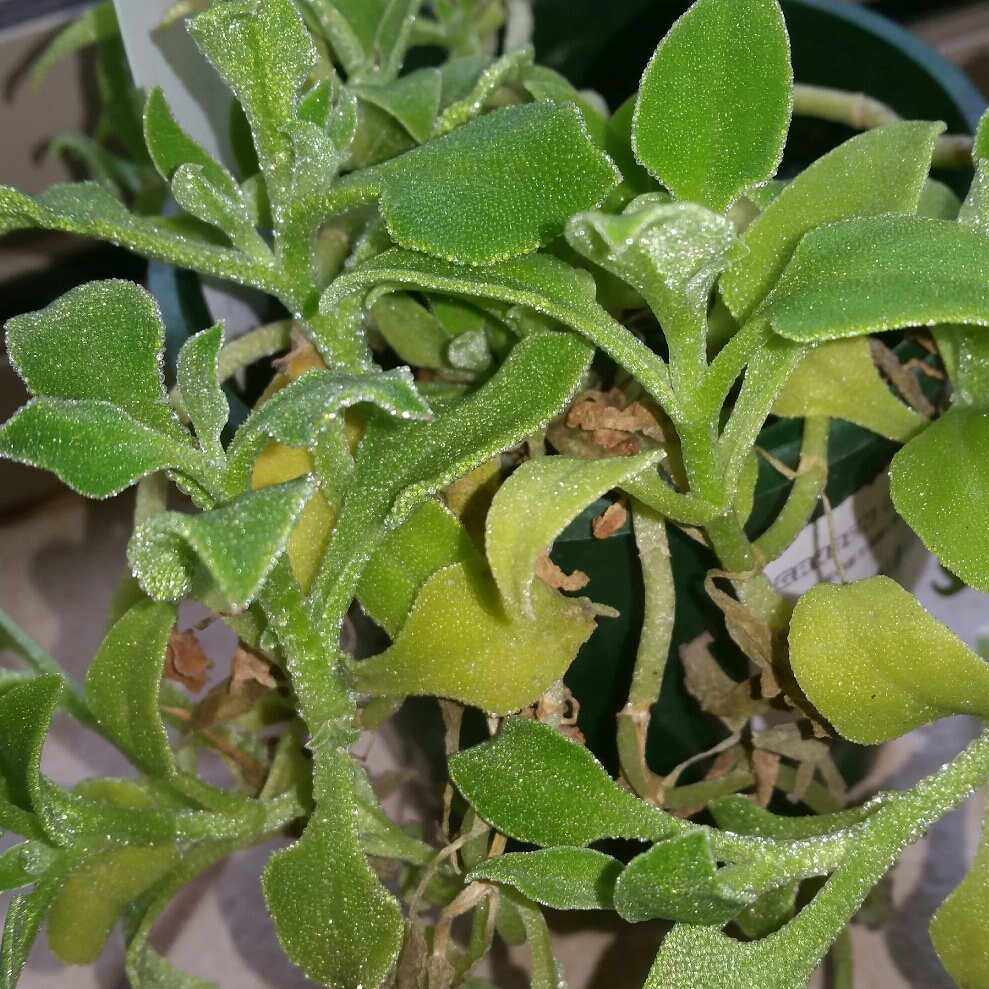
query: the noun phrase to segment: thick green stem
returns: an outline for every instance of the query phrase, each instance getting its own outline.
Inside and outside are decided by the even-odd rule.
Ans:
[[[656,792],[656,782],[648,768],[645,755],[651,707],[659,698],[672,638],[676,606],[675,589],[665,520],[637,502],[632,501],[633,526],[642,569],[645,589],[644,616],[629,699],[618,720],[618,747],[621,765],[625,776],[640,795],[647,797]]]
[[[221,350],[218,361],[218,378],[222,382],[227,380],[240,370],[260,360],[288,349],[291,345],[291,332],[295,322],[291,318],[262,326],[226,344]]]
[[[840,123],[859,130],[867,130],[896,123],[903,120],[894,110],[885,104],[863,93],[854,93],[813,86],[797,84],[794,88],[794,100],[793,113],[798,116],[808,116]],[[973,138],[968,135],[943,135],[938,140],[934,154],[933,167],[972,167]]]
[[[168,481],[167,475],[163,472],[157,472],[141,479],[137,486],[134,519],[135,528],[167,509]]]
[[[800,463],[792,489],[783,510],[767,531],[754,544],[767,562],[775,559],[789,547],[800,532],[808,523],[826,487],[828,476],[828,440],[830,428],[830,418],[814,416],[805,418]]]

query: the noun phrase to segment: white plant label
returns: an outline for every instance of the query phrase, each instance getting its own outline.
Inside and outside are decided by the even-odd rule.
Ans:
[[[165,29],[161,27],[162,20],[176,0],[114,0],[125,48],[136,85],[146,91],[155,85],[161,86],[176,118],[185,131],[229,168],[233,163],[228,134],[228,124],[232,94],[199,50],[182,20]]]
[[[835,551],[845,578],[850,582],[881,574],[889,575],[908,587],[915,576],[918,540],[892,506],[888,473],[882,472],[872,483],[864,487],[832,510],[833,538],[828,519],[824,516],[807,526],[782,556],[766,567],[765,572],[778,592],[795,599],[820,582],[839,583],[842,575],[835,563]]]

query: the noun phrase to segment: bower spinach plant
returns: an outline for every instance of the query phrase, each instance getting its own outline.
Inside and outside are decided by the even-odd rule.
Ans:
[[[0,429],[0,455],[52,470],[82,495],[101,499],[138,485],[129,568],[83,690],[5,615],[2,639],[31,669],[5,673],[0,692],[0,824],[26,840],[0,857],[0,881],[14,896],[0,947],[0,986],[13,986],[44,921],[51,950],[67,963],[93,962],[120,917],[135,987],[197,987],[149,945],[154,922],[185,884],[233,851],[287,832],[298,838],[266,866],[263,889],[285,951],[314,980],[331,987],[460,985],[494,939],[530,943],[534,987],[564,986],[540,907],[615,910],[628,921],[674,920],[647,982],[651,987],[801,987],[905,847],[989,779],[989,735],[915,788],[841,810],[825,736],[875,744],[952,713],[989,717],[989,672],[981,660],[886,577],[813,589],[793,609],[761,574],[810,520],[826,485],[829,420],[841,417],[906,444],[892,466],[895,505],[945,565],[973,586],[989,590],[985,525],[989,294],[989,137],[975,139],[976,179],[963,207],[928,172],[947,146],[937,123],[892,122],[850,140],[788,183],[774,181],[794,104],[786,27],[776,0],[699,0],[661,43],[635,98],[609,118],[523,48],[493,57],[488,3],[439,3],[424,18],[415,0],[222,0],[193,17],[188,29],[237,97],[238,178],[183,133],[159,90],[148,94],[142,121],[148,158],[182,211],[168,219],[132,212],[98,182],[54,187],[35,199],[0,188],[0,233],[35,226],[108,239],[157,260],[267,291],[292,317],[227,343],[220,325],[190,338],[166,380],[161,315],[145,290],[124,282],[93,283],[7,325],[7,350],[35,398]],[[586,507],[613,490],[628,500],[645,582],[646,612],[630,699],[617,724],[624,786],[612,780],[575,736],[561,676],[607,610],[574,595],[582,580],[553,566],[546,549]],[[752,679],[727,684],[700,642],[683,657],[708,678],[697,696],[732,729],[704,782],[681,785],[648,769],[644,747],[671,640],[676,605],[666,526],[686,528],[721,560],[706,582],[733,638],[754,663]],[[351,747],[414,694],[442,699],[452,784],[435,844],[389,820]],[[874,334],[927,326],[953,384],[950,408],[935,423],[900,400],[876,369]],[[989,892],[986,851],[940,911],[931,931],[943,961],[963,987],[989,985],[983,922]],[[88,780],[68,792],[40,773],[41,746],[57,711],[101,732],[133,762],[137,778]],[[803,448],[784,509],[756,540],[747,533],[760,431],[771,414],[804,418]],[[230,677],[203,697],[205,659],[192,634],[176,630],[178,602],[196,598],[240,636]],[[233,430],[224,385],[238,370],[281,354],[277,373],[247,421]],[[345,649],[348,613],[360,607],[392,640],[388,649],[358,662]],[[440,66],[401,72],[412,41],[442,42],[452,56]],[[492,739],[458,752],[464,707],[489,714]],[[901,397],[924,410],[912,372],[886,356],[881,364]],[[222,790],[198,773],[203,748],[226,759],[236,784]],[[780,817],[765,808],[777,786],[820,814]],[[629,862],[588,847],[608,837],[649,843]],[[466,947],[451,937],[454,920],[472,915]],[[619,501],[600,521],[604,536],[627,511]],[[786,720],[757,732],[750,719],[773,711]],[[540,848],[505,852],[509,837]],[[172,485],[188,510],[168,510]]]

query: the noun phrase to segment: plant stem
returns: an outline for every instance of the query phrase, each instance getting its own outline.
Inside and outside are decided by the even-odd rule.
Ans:
[[[137,484],[134,520],[135,528],[167,509],[168,479],[164,472],[157,472],[141,479]]]
[[[633,528],[640,557],[645,589],[645,610],[633,677],[627,705],[618,716],[618,748],[621,765],[626,777],[640,795],[647,798],[657,792],[658,781],[648,769],[645,750],[652,706],[659,698],[672,638],[676,603],[674,582],[665,520],[633,499],[632,504]]]
[[[794,479],[794,484],[783,510],[767,531],[755,541],[755,546],[767,561],[774,560],[789,547],[800,532],[808,523],[826,486],[828,477],[828,442],[831,420],[825,417],[811,416],[805,419],[800,464]]]
[[[15,622],[4,610],[0,608],[0,650],[7,644],[38,674],[51,674],[59,677],[63,685],[60,703],[69,714],[80,722],[98,731],[99,727],[89,708],[82,689],[50,654],[30,635]]]
[[[902,118],[889,106],[862,93],[854,93],[813,86],[797,84],[794,88],[794,114],[832,121],[860,130],[867,130],[900,122]],[[937,140],[932,167],[972,167],[973,138],[967,135],[943,135]]]
[[[290,318],[265,325],[249,332],[225,345],[220,352],[218,363],[218,378],[223,383],[240,370],[263,358],[272,356],[291,347],[291,332],[295,322]]]
[[[835,941],[831,949],[832,968],[831,977],[831,989],[854,989],[854,969],[851,936],[849,928],[846,926]]]

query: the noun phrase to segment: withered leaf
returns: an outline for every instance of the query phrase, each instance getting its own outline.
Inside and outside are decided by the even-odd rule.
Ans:
[[[266,692],[278,686],[271,673],[269,665],[249,651],[239,646],[232,663],[230,676],[210,690],[193,711],[185,729],[188,735],[226,723],[251,711]]]
[[[536,556],[534,570],[537,577],[556,589],[571,592],[579,591],[586,587],[591,580],[583,571],[576,571],[570,575],[565,574],[549,557],[545,552]]]
[[[779,773],[781,758],[779,754],[756,748],[751,755],[752,770],[757,782],[756,802],[763,808],[767,808],[771,800]]]
[[[236,692],[242,688],[245,682],[252,680],[272,689],[277,688],[278,684],[272,675],[270,664],[252,652],[238,645],[231,667],[231,691]]]
[[[620,501],[613,504],[599,517],[592,520],[592,530],[595,538],[601,540],[608,539],[622,528],[627,521],[628,513],[624,505]]]
[[[786,637],[774,635],[773,631],[759,616],[716,586],[715,578],[730,576],[721,571],[714,570],[709,572],[705,580],[705,588],[712,601],[723,612],[727,629],[731,637],[748,658],[752,660],[762,672],[762,695],[768,698],[776,696],[782,692],[775,675],[776,650],[782,648]]]
[[[163,671],[163,676],[170,681],[176,682],[187,688],[193,694],[199,693],[209,681],[209,672],[214,666],[213,661],[206,655],[194,633],[190,631],[180,632],[173,629],[168,643]]]
[[[703,710],[720,718],[732,732],[737,731],[746,724],[751,717],[764,713],[771,708],[769,699],[761,696],[752,681],[737,682],[727,675],[709,651],[709,646],[715,641],[710,633],[706,632],[694,640],[680,647],[680,656],[685,672],[685,683],[689,692],[698,702]]]

